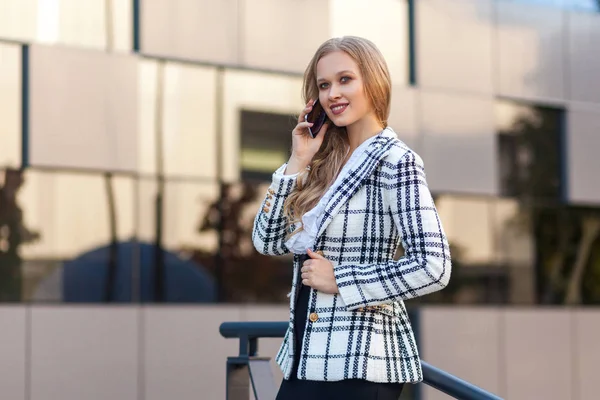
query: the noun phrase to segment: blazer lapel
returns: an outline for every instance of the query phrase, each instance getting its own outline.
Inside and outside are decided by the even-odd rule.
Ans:
[[[369,177],[380,162],[389,152],[397,136],[389,127],[384,132],[370,143],[354,167],[350,169],[327,204],[320,222],[316,239],[321,236],[333,219],[333,218],[362,185],[365,180]]]

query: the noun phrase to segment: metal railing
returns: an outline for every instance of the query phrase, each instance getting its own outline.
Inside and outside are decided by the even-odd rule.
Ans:
[[[263,338],[282,338],[289,326],[288,322],[223,322],[220,327],[220,334],[225,338],[239,338],[239,355],[234,357],[227,357],[226,400],[248,400],[251,386],[257,400],[274,400],[278,390],[271,370],[269,357],[257,357],[258,339]],[[459,400],[502,400],[501,398],[474,385],[450,374],[421,360],[423,373],[423,383]]]

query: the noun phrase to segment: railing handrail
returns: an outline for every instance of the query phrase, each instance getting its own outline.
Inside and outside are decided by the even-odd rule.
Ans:
[[[257,346],[256,342],[260,338],[270,338],[283,337],[288,329],[289,322],[225,322],[221,324],[219,330],[222,337],[227,338],[240,338],[240,357],[249,356],[253,356]],[[421,360],[423,375],[423,383],[428,385],[457,399],[466,400],[502,400],[501,398],[479,387],[461,379],[447,372],[429,364]]]

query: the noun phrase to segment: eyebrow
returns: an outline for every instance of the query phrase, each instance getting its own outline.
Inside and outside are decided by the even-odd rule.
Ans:
[[[336,76],[339,76],[345,74],[350,74],[355,75],[355,73],[353,71],[349,70],[344,70],[337,73]],[[317,82],[320,82],[325,80],[327,80],[323,78],[319,78],[318,77]]]

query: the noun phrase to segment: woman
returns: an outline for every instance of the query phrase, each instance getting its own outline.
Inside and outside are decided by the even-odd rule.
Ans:
[[[290,298],[290,325],[276,359],[284,375],[277,399],[379,399],[398,399],[404,383],[422,381],[421,365],[412,330],[403,301],[440,290],[448,284],[451,270],[449,246],[425,179],[422,159],[401,141],[387,124],[390,105],[391,81],[385,60],[374,44],[364,38],[344,37],[329,40],[320,46],[304,74],[303,94],[306,104],[292,133],[292,153],[289,161],[276,171],[254,223],[253,244],[260,253],[270,255],[294,254],[294,276]],[[329,119],[313,139],[307,130],[313,125],[303,119],[311,110],[317,98]],[[394,256],[401,241],[406,254],[395,261]]]

